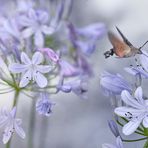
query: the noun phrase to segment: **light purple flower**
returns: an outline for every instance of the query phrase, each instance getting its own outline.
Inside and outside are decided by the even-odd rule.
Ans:
[[[33,34],[34,36],[34,42],[37,47],[40,48],[44,46],[44,35],[50,35],[54,32],[54,28],[50,26],[48,26],[49,16],[47,12],[45,11],[40,10],[36,11],[32,9],[30,9],[27,16],[25,15],[24,15],[20,18],[19,23],[24,27],[26,28],[22,31],[22,34],[23,38],[28,38],[32,36]]]
[[[34,2],[29,0],[20,0],[22,1],[17,1],[17,11],[21,13],[24,13],[28,11],[33,8],[34,4]]]
[[[123,145],[122,141],[119,135],[116,139],[116,144],[115,145],[111,144],[104,144],[103,143],[102,148],[124,148]]]
[[[12,19],[6,20],[4,23],[4,28],[3,28],[6,33],[7,33],[16,39],[17,39],[17,41],[21,42],[22,38],[19,26],[16,19],[14,18]]]
[[[76,63],[77,61],[77,67],[79,67],[81,75],[86,75],[91,77],[93,75],[93,71],[91,66],[88,62],[86,58],[87,57],[84,57],[81,53],[77,53],[78,55],[76,61],[77,59]]]
[[[129,83],[128,85],[128,82],[120,75],[118,74],[114,75],[116,74],[112,74],[108,72],[103,72],[105,73],[102,73],[100,80],[100,84],[102,89],[103,89],[105,95],[109,96],[110,94],[119,95],[120,95],[123,90],[127,90],[127,91],[131,92],[131,87]]]
[[[38,86],[42,88],[46,86],[47,84],[47,80],[45,76],[42,74],[47,73],[53,68],[51,66],[47,65],[40,65],[40,64],[43,60],[43,55],[39,52],[35,52],[32,58],[32,60],[30,60],[28,56],[27,57],[26,53],[22,52],[21,57],[21,62],[25,64],[22,64],[16,63],[10,64],[9,69],[11,72],[16,73],[23,73],[23,75],[20,82],[19,86],[21,87],[25,87],[31,80],[35,81],[38,85]]]
[[[52,102],[49,100],[49,94],[45,92],[44,92],[40,94],[40,98],[37,100],[36,105],[36,111],[41,115],[50,116],[52,112],[52,107],[56,104]]]
[[[89,25],[82,28],[77,28],[76,30],[79,35],[83,37],[85,37],[91,39],[97,39],[101,38],[104,34],[106,30],[104,23],[96,23]]]
[[[120,136],[120,135],[117,124],[114,122],[116,121],[110,120],[108,121],[108,125],[110,129],[114,135],[116,137]]]
[[[144,78],[148,78],[148,72],[146,72],[144,68],[142,66],[132,67],[134,66],[130,67],[126,67],[125,70],[129,73],[135,76],[140,75]]]
[[[68,25],[70,39],[74,47],[75,48],[81,50],[84,54],[89,55],[93,53],[95,49],[96,45],[96,41],[102,37],[105,32],[105,25],[102,23],[91,24],[91,25],[81,28],[77,28],[71,23],[69,24]]]
[[[59,62],[60,70],[60,74],[63,76],[74,76],[79,74],[79,71],[76,67],[64,60],[60,60]]]
[[[148,100],[143,99],[143,95],[142,88],[140,87],[138,87],[135,92],[134,96],[130,96],[132,95],[127,91],[126,90],[122,91],[121,96],[121,98],[127,105],[128,106],[118,107],[115,109],[115,113],[120,116],[123,117],[127,118],[129,121],[128,123],[124,125],[122,131],[125,135],[129,135],[136,131],[136,130],[139,126],[141,122],[145,128],[148,128]]]
[[[58,89],[66,93],[68,93],[72,91],[74,93],[80,97],[85,99],[87,98],[86,94],[88,91],[88,84],[86,79],[80,78],[81,79],[76,79],[72,81],[64,83],[65,82],[60,83],[57,87]]]
[[[61,0],[63,1],[59,2],[58,7],[57,5],[56,13],[55,17],[51,20],[51,24],[50,24],[53,28],[57,29],[59,27],[62,20],[62,19],[64,12],[65,4],[66,0]]]
[[[48,56],[48,58],[50,58],[53,62],[58,63],[58,62],[60,58],[58,54],[53,50],[50,48],[42,48],[38,50],[44,53],[44,54]]]
[[[23,128],[22,130],[21,123],[22,123],[21,119],[15,118],[16,114],[16,107],[14,107],[10,112],[6,109],[2,109],[0,113],[0,128],[4,127],[3,139],[3,143],[6,144],[10,139],[14,131],[22,138],[24,139],[25,138],[25,134]]]

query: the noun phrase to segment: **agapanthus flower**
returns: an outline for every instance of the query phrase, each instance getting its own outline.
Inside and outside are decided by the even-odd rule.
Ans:
[[[148,78],[148,71],[147,73],[143,67],[139,65],[140,66],[135,67],[131,66],[133,67],[126,67],[125,70],[129,73],[135,76],[139,75],[143,77],[144,78]]]
[[[19,27],[14,17],[13,19],[12,19],[5,21],[4,26],[5,31],[7,31],[7,32],[18,40],[20,40],[21,36],[21,31],[20,33]]]
[[[44,92],[40,94],[40,98],[37,100],[36,105],[36,111],[41,115],[50,116],[52,112],[52,107],[56,104],[50,100],[49,99],[49,94],[46,92]]]
[[[54,31],[54,27],[52,27],[48,25],[49,17],[48,13],[47,12],[42,10],[38,10],[30,9],[28,13],[28,15],[24,15],[21,17],[20,18],[19,22],[21,25],[21,26],[25,28],[22,32],[23,39],[24,37],[25,39],[31,37],[33,34],[34,36],[34,43],[37,47],[41,47],[40,48],[44,46],[44,35],[51,35]]]
[[[73,65],[64,60],[60,60],[59,63],[60,69],[60,73],[61,75],[66,77],[67,76],[74,76],[79,74],[79,70]]]
[[[129,83],[119,74],[112,74],[108,72],[104,72],[104,74],[103,72],[100,78],[100,84],[104,92],[104,94],[108,96],[109,94],[120,95],[123,90],[127,90],[127,91],[131,92],[131,87]]]
[[[20,0],[22,1],[17,1],[17,11],[21,13],[24,13],[28,11],[33,8],[34,4],[34,2],[29,0]]]
[[[115,145],[111,144],[104,144],[103,143],[102,148],[124,148],[123,145],[122,141],[119,135],[116,139],[116,144]]]
[[[69,82],[64,83],[63,81],[63,83],[58,85],[57,88],[62,91],[67,93],[72,92],[79,96],[80,97],[85,99],[87,98],[86,93],[88,92],[88,88],[87,81],[85,78],[78,78],[80,79],[76,79]]]
[[[91,77],[93,75],[93,71],[91,66],[89,62],[87,61],[86,57],[84,57],[81,53],[77,53],[77,60],[76,58],[77,65],[76,63],[77,67],[79,67],[81,75],[86,75]]]
[[[14,132],[15,131],[20,137],[24,139],[25,137],[25,133],[21,126],[22,121],[20,120],[22,119],[15,118],[16,114],[16,107],[14,107],[10,112],[6,109],[2,109],[0,113],[0,128],[4,127],[2,128],[4,128],[3,137],[3,143],[5,144],[9,141],[11,137]]]
[[[126,90],[122,91],[121,96],[121,98],[128,107],[126,106],[118,107],[115,109],[115,113],[120,116],[123,117],[127,118],[129,121],[128,123],[123,126],[123,130],[122,130],[125,135],[129,135],[136,131],[136,130],[139,126],[141,122],[145,128],[148,128],[148,100],[145,100],[143,97],[142,87],[138,87],[135,92],[134,97]]]
[[[115,121],[111,120],[109,120],[108,123],[108,125],[110,129],[114,135],[116,137],[120,136],[120,134],[118,128],[118,127]]]
[[[42,48],[38,50],[44,53],[44,54],[48,56],[48,58],[52,60],[53,62],[58,63],[60,58],[60,57],[55,51],[50,48]]]
[[[96,46],[95,45],[97,40],[102,37],[105,32],[105,25],[102,23],[97,23],[81,28],[77,28],[71,23],[69,24],[68,24],[70,39],[74,47],[75,48],[81,50],[84,54],[89,55],[94,52]]]
[[[46,86],[47,84],[47,80],[45,76],[43,74],[47,73],[52,69],[51,66],[47,65],[40,65],[40,64],[43,60],[43,55],[39,52],[35,52],[33,56],[32,55],[32,60],[30,60],[28,56],[27,57],[26,53],[22,52],[21,57],[21,61],[23,64],[16,63],[10,64],[9,69],[11,72],[16,73],[23,73],[19,86],[21,87],[25,87],[31,80],[35,81],[38,85],[40,88],[41,86],[41,88]]]

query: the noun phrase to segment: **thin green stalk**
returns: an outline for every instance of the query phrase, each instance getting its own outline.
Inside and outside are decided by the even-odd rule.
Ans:
[[[143,138],[131,140],[128,140],[122,139],[123,142],[135,142],[139,141],[146,140],[148,137],[145,137]]]
[[[13,107],[17,105],[19,94],[19,90],[16,89],[15,92],[14,98]],[[6,143],[6,148],[10,148],[11,146],[11,138],[7,144]]]
[[[145,143],[143,148],[148,148],[148,138],[147,141]]]

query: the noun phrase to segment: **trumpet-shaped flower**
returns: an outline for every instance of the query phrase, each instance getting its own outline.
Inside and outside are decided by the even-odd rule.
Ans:
[[[56,104],[50,101],[48,96],[49,94],[45,92],[43,93],[41,93],[41,97],[37,100],[36,105],[36,110],[39,114],[43,115],[48,116],[52,113],[52,109],[53,105],[54,105]]]
[[[25,133],[21,126],[22,121],[20,120],[22,119],[19,119],[15,118],[16,114],[16,107],[14,107],[10,112],[6,109],[2,109],[0,113],[0,128],[4,127],[3,138],[3,143],[5,144],[9,141],[11,137],[14,132],[15,131],[20,137],[24,139],[25,137]]]
[[[104,144],[103,143],[102,148],[124,148],[123,145],[122,141],[119,135],[116,139],[116,144],[115,145],[111,144]]]
[[[129,106],[118,107],[115,109],[115,113],[120,116],[127,118],[129,121],[128,123],[123,126],[123,130],[122,130],[125,135],[129,135],[136,131],[136,130],[142,121],[143,126],[146,128],[148,128],[148,100],[144,100],[143,97],[142,87],[138,87],[135,92],[134,97],[132,96],[131,95],[128,91],[124,90],[121,95],[122,100]]]
[[[102,87],[105,94],[106,95],[108,96],[110,94],[120,95],[123,90],[131,91],[131,86],[126,82],[122,76],[118,74],[116,75],[106,72],[104,72],[101,76],[100,83],[101,87]]]
[[[32,36],[33,34],[34,36],[34,42],[37,47],[43,47],[44,45],[44,35],[51,35],[54,31],[54,27],[48,26],[47,24],[49,20],[49,17],[47,12],[39,10],[37,11],[33,10],[35,9],[30,9],[28,13],[28,16],[24,15],[21,17],[20,18],[20,23],[22,27],[26,27],[25,28],[22,32],[23,39],[24,38],[28,38]]]
[[[74,48],[79,49],[85,54],[88,55],[92,54],[94,52],[96,45],[96,41],[102,37],[105,32],[106,28],[105,30],[105,25],[102,23],[97,23],[90,25],[87,26],[83,28],[77,28],[71,23],[69,24],[68,25],[70,39],[74,47]]]
[[[21,58],[21,62],[25,64],[14,63],[9,66],[9,70],[14,73],[23,73],[23,75],[20,82],[19,86],[21,87],[25,87],[31,80],[35,81],[38,85],[38,86],[42,88],[46,86],[47,84],[47,80],[45,76],[42,74],[47,73],[51,70],[51,66],[47,65],[41,65],[39,64],[43,61],[43,57],[41,53],[39,52],[34,53],[33,58],[32,56],[32,60],[30,60],[28,56],[23,52],[22,51]]]
[[[140,75],[144,78],[148,78],[148,72],[144,71],[146,70],[141,66],[136,66],[138,67],[126,67],[125,70],[126,71],[131,74],[135,76]]]

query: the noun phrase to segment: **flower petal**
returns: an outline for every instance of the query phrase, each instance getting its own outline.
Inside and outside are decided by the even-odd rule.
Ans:
[[[28,67],[27,65],[17,64],[19,63],[14,63],[9,66],[9,70],[14,73],[21,73],[26,71]]]
[[[44,45],[44,37],[42,33],[40,32],[42,31],[37,31],[35,34],[34,38],[35,42],[35,44],[38,48],[42,48]]]
[[[9,133],[4,133],[3,136],[3,143],[6,144],[10,139],[12,135],[12,132],[7,132]]]
[[[21,57],[21,61],[27,65],[27,64],[31,64],[31,61],[26,53],[22,52]]]
[[[15,130],[19,136],[23,139],[25,138],[25,133],[23,129],[22,128],[19,123],[21,122],[17,122],[17,119],[14,126]]]
[[[111,144],[104,144],[103,143],[102,148],[117,148],[117,147]]]
[[[12,127],[7,127],[4,132],[3,135],[3,143],[6,144],[10,139],[12,135],[13,131]]]
[[[55,32],[55,28],[54,28],[51,26],[49,26],[43,25],[41,29],[44,34],[49,35],[53,34]]]
[[[39,72],[35,74],[37,75],[34,76],[34,78],[39,87],[43,88],[48,85],[46,84],[48,83],[46,77],[45,77],[40,73]]]
[[[32,58],[32,63],[36,65],[40,64],[43,60],[43,55],[39,52],[35,52],[35,53]]]
[[[143,105],[142,105],[133,98],[128,91],[124,90],[123,92],[122,90],[121,97],[122,99],[126,104],[138,109],[142,109],[143,107]]]
[[[28,38],[33,35],[34,32],[32,28],[30,27],[27,28],[22,31],[22,37],[26,39],[27,38]]]
[[[140,110],[128,107],[118,107],[113,111],[118,115],[123,117],[127,117],[128,118],[130,116],[135,116],[139,115],[144,111],[141,110],[140,112]]]
[[[37,65],[37,70],[42,73],[47,73],[51,71],[53,67],[52,66],[44,65]]]
[[[49,17],[47,12],[45,11],[38,11],[38,18],[41,23],[42,21],[42,24],[44,24],[48,22]]]
[[[143,95],[142,88],[140,87],[138,87],[135,92],[135,97],[140,104],[144,105]]]
[[[116,139],[116,143],[118,148],[123,148],[123,144],[121,139],[119,135]]]
[[[136,130],[140,124],[141,122],[141,120],[138,120],[134,121],[130,121],[126,124],[124,125],[122,131],[125,135],[129,135],[136,131]]]
[[[148,128],[148,117],[145,117],[143,120],[143,126],[146,128]]]
[[[30,9],[28,13],[29,18],[36,21],[37,19],[36,11],[34,9]]]
[[[31,70],[28,70],[23,76],[20,82],[19,87],[21,87],[21,88],[26,86],[30,81],[32,77],[32,73]]]

